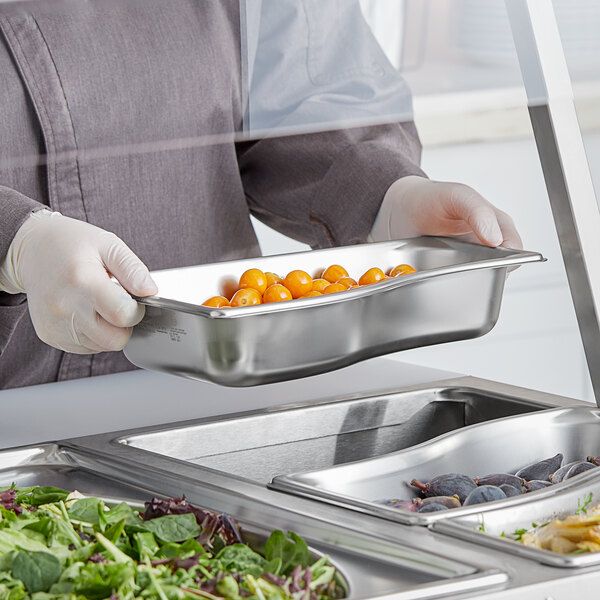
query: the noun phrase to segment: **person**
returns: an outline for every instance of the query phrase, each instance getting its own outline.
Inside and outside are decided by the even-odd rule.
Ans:
[[[121,351],[144,310],[130,295],[145,296],[158,292],[149,270],[257,256],[261,254],[249,215],[315,248],[407,237],[422,234],[461,236],[492,246],[521,247],[512,219],[464,184],[430,181],[419,167],[420,143],[412,121],[364,124],[364,105],[382,110],[407,88],[377,48],[357,6],[329,16],[323,12],[328,3],[314,0],[264,0],[259,8],[246,14],[238,1],[154,0],[120,2],[95,0],[81,3],[7,3],[0,13],[0,215],[0,388],[7,388],[118,372],[133,368]],[[261,33],[243,53],[240,35],[245,18]],[[330,38],[345,50],[341,61],[331,61],[324,48]],[[272,131],[263,137],[237,135],[246,127]],[[348,117],[344,127],[331,126],[330,120],[341,112]],[[361,39],[371,45],[368,53],[352,51]],[[252,71],[250,95],[244,84],[248,70]],[[334,15],[338,22],[334,29],[323,26]],[[318,130],[312,133],[297,133],[306,124]],[[358,92],[347,92],[351,81]]]

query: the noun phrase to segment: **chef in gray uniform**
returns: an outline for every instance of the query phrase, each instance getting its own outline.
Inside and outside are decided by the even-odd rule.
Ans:
[[[464,236],[489,245],[521,246],[511,219],[465,185],[429,181],[419,167],[420,144],[412,121],[375,123],[380,115],[405,114],[411,100],[405,85],[377,45],[354,0],[88,0],[74,1],[0,3],[0,389],[105,374],[133,368],[121,351],[144,310],[128,294],[148,296],[157,292],[148,270],[257,256],[261,253],[249,218],[251,214],[283,233],[317,248],[425,234]],[[310,128],[318,133],[297,133]]]

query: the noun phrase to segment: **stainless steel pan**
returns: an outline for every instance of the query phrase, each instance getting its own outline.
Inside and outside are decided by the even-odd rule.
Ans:
[[[159,287],[159,295],[137,300],[146,305],[146,316],[134,330],[124,352],[131,362],[141,367],[232,386],[249,386],[309,376],[349,365],[363,359],[401,350],[480,336],[488,332],[497,322],[507,267],[545,259],[538,253],[488,247],[445,238],[423,237],[408,240],[369,244],[219,263],[153,272],[153,276]],[[356,279],[371,266],[386,268],[407,262],[417,269],[416,273],[331,295],[242,308],[212,309],[200,304],[209,297],[221,293],[247,269],[254,267],[284,275],[293,269],[302,269],[314,276],[331,264],[342,264]]]
[[[438,522],[431,525],[434,530],[506,552],[552,566],[567,568],[598,566],[600,562],[600,552],[575,554],[561,554],[528,546],[511,539],[515,531],[522,529],[531,529],[533,524],[540,526],[556,518],[563,518],[574,513],[584,505],[586,497],[592,494],[590,508],[600,503],[600,479],[591,475],[578,477],[570,481],[570,485],[557,488],[553,493],[533,502],[501,508],[482,513],[478,513]]]
[[[580,406],[542,411],[499,419],[458,429],[407,449],[368,459],[324,469],[274,477],[271,486],[275,489],[322,500],[404,523],[427,525],[436,521],[468,514],[477,514],[493,509],[499,505],[519,507],[556,494],[565,489],[569,489],[579,481],[600,480],[600,467],[551,487],[504,500],[432,513],[414,513],[376,503],[378,499],[392,498],[409,499],[416,496],[418,492],[408,484],[414,478],[426,482],[438,475],[446,473],[461,473],[473,477],[496,473],[514,473],[522,467],[560,452],[564,454],[564,463],[600,454],[600,408]]]

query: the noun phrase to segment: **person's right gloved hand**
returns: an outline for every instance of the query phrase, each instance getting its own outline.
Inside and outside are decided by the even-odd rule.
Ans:
[[[466,241],[492,246],[503,246],[515,249],[523,249],[520,236],[511,217],[493,205],[471,187],[460,183],[432,181],[424,177],[414,176],[406,176],[394,182],[387,190],[372,230],[371,234],[374,241],[409,238],[424,235],[456,237]]]
[[[26,293],[30,315],[37,334],[45,343],[64,351],[81,354],[122,350],[131,335],[131,328],[143,318],[145,308],[136,302],[127,292],[141,297],[156,294],[158,290],[145,265],[116,235],[88,223],[63,216],[59,213],[41,210],[28,217],[13,239],[6,258],[0,269],[0,288],[9,293]],[[120,282],[121,287],[111,279],[111,275]]]

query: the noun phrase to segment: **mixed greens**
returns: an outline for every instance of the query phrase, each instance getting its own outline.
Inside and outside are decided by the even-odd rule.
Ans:
[[[108,505],[100,498],[86,497],[57,488],[40,486],[21,488],[0,488],[0,600],[53,600],[148,599],[171,600],[177,599],[324,600],[340,598],[348,593],[343,579],[325,556],[315,562],[304,540],[293,532],[274,531],[261,548],[252,548],[243,542],[239,527],[232,518],[193,506],[183,498],[155,499],[145,503],[145,511],[141,513],[126,503]]]

